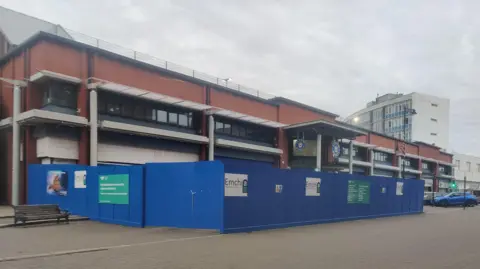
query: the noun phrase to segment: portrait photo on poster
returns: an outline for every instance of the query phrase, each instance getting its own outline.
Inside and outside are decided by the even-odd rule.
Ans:
[[[47,194],[51,195],[55,195],[66,196],[68,191],[68,174],[64,171],[48,171],[47,176]]]

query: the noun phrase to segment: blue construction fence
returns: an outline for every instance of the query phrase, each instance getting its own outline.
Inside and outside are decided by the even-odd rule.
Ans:
[[[29,170],[27,202],[31,204],[56,204],[75,215],[85,216],[97,221],[136,227],[148,226],[205,229],[217,230],[222,233],[240,232],[330,222],[411,214],[423,212],[423,180],[376,177],[342,174],[321,173],[302,170],[288,170],[272,168],[271,165],[231,159],[220,159],[222,161],[185,163],[155,163],[132,166],[102,166],[94,167],[78,165],[30,165]]]

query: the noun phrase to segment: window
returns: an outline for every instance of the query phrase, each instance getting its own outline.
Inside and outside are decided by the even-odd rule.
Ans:
[[[457,169],[460,169],[460,160],[456,160],[455,163],[455,167],[456,165]]]
[[[156,110],[156,118],[157,122],[159,122],[166,123],[168,119],[168,113],[166,111],[160,110]]]
[[[409,159],[402,159],[403,166],[404,165],[407,167],[411,167],[411,160]]]
[[[145,110],[143,106],[138,105],[136,106],[135,106],[133,114],[134,118],[142,120],[146,119],[145,118]]]
[[[188,118],[187,114],[179,114],[178,117],[178,123],[179,125],[184,127],[188,127]]]
[[[225,122],[223,132],[226,134],[231,134],[231,125],[226,123]]]
[[[471,162],[466,162],[466,168],[469,173],[471,170]]]
[[[75,86],[70,84],[58,82],[50,82],[44,92],[44,105],[50,104],[58,106],[71,108],[76,109],[77,107],[77,92]]]
[[[174,124],[178,124],[178,114],[173,112],[169,112],[168,115],[168,123]]]
[[[375,152],[374,155],[374,160],[376,161],[385,162],[389,161],[388,154],[383,152]]]
[[[122,107],[122,116],[129,117],[133,117],[133,107],[129,104],[123,104]]]
[[[156,121],[156,114],[157,114],[156,112],[157,110],[150,107],[147,107],[146,110],[146,119],[149,121]]]
[[[437,136],[437,133],[431,133],[431,136]]]
[[[108,114],[119,115],[121,114],[121,108],[120,104],[116,103],[108,103],[107,106],[107,112]]]
[[[432,123],[433,122],[437,122],[438,120],[434,118],[431,118]]]
[[[217,122],[219,121],[215,122],[215,131],[218,132],[223,132],[224,124],[221,122]]]
[[[422,162],[422,169],[425,170],[429,170],[428,163],[424,162]]]
[[[438,107],[438,104],[434,103],[431,103],[431,106],[434,107]]]

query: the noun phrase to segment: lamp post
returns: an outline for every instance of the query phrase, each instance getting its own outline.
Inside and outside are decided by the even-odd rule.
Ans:
[[[464,177],[464,183],[463,187],[464,191],[464,198],[463,202],[464,200],[463,207],[464,211],[466,208],[466,181],[467,177],[465,175]]]
[[[411,109],[406,106],[408,105],[404,105],[403,108],[403,146],[402,151],[403,155],[402,162],[402,179],[405,179],[405,171],[406,167],[405,163],[406,147],[406,137],[408,122],[407,114],[409,114],[412,116],[416,115],[417,114],[415,109]]]

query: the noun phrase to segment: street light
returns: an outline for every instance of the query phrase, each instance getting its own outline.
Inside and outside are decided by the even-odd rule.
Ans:
[[[224,78],[226,79],[222,79],[225,83],[226,87],[228,87],[228,82],[232,80],[231,78]]]
[[[360,118],[356,117],[352,120],[356,123],[358,123],[359,119]]]
[[[406,132],[408,124],[408,121],[407,114],[409,114],[412,116],[416,115],[417,113],[415,109],[411,109],[406,106],[408,105],[404,105],[403,108],[403,146],[402,150],[403,155],[402,164],[402,179],[405,179],[405,172],[406,166],[405,162],[406,148]]]

